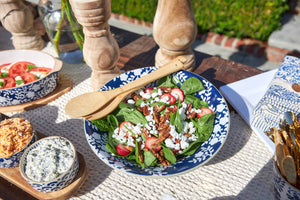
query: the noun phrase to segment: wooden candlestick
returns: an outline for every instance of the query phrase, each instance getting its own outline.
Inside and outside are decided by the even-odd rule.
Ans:
[[[96,91],[108,81],[121,73],[120,69],[116,65],[119,58],[119,47],[116,41],[112,36],[108,22],[111,12],[111,4],[110,0],[88,0],[84,1],[80,0],[69,0],[73,11],[78,21],[83,27],[83,31],[85,35],[85,39],[83,47],[83,54],[86,62],[92,69],[91,81],[93,90]]]
[[[33,25],[34,21],[32,12],[28,6],[27,6],[23,0],[0,0],[0,19],[2,23],[3,27],[11,33],[13,37],[13,44],[16,49],[34,49],[39,50],[43,48],[45,44],[41,37],[35,30]]]
[[[155,65],[160,66],[172,60],[176,57],[181,55],[186,57],[188,61],[185,65],[187,70],[192,70],[195,66],[195,57],[190,45],[194,42],[197,32],[197,27],[190,0],[159,0],[153,24],[153,35],[154,39],[159,46],[160,47],[157,52],[155,58]]]

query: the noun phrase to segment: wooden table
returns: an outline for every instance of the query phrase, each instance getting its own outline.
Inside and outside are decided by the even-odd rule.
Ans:
[[[118,65],[123,70],[132,70],[132,69],[154,65],[154,57],[158,47],[152,37],[144,36],[113,27],[110,28],[119,45],[120,49],[120,57]],[[209,80],[212,83],[218,88],[223,85],[243,79],[263,72],[261,70],[244,65],[231,61],[199,52],[194,52],[196,57],[196,68],[194,72]],[[15,199],[13,200],[22,199],[36,199],[8,182],[2,178],[0,178],[0,199]],[[1,47],[4,44],[0,44]]]

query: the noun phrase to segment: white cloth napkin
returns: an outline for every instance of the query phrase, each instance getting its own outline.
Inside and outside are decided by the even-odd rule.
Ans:
[[[300,92],[295,91],[292,86],[295,84],[300,84],[300,59],[292,56],[286,56],[283,61],[281,65],[270,84],[268,89],[263,97],[256,106],[253,111],[253,116],[251,126],[256,128],[263,132],[268,130],[273,127],[278,127],[279,125],[281,115],[286,111],[291,111],[296,113],[300,113]]]

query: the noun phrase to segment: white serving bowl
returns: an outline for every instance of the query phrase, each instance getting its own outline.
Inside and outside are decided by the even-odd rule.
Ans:
[[[29,147],[27,149],[24,153],[21,159],[19,168],[22,176],[33,188],[41,192],[52,192],[60,190],[72,183],[77,174],[79,169],[79,165],[77,155],[75,148],[71,142],[67,139],[63,137],[57,136],[50,136],[37,141]],[[53,160],[49,159],[52,155],[54,158],[58,158],[58,162],[63,162],[60,158],[65,158],[66,154],[62,154],[60,153],[67,149],[73,152],[68,155],[72,155],[66,165],[68,167],[64,171],[58,172],[60,171],[55,169],[53,170],[60,175],[53,178],[48,178],[47,181],[45,177],[52,177],[47,173],[54,169],[49,166],[56,166],[57,162],[52,162]],[[49,142],[53,142],[51,145],[56,148],[51,148],[47,153],[43,154],[40,149],[41,147],[44,148],[43,145],[49,144]],[[39,164],[31,165],[32,167],[27,166],[30,160],[43,159],[47,159],[47,163],[42,161]],[[41,179],[37,181],[37,177],[41,177],[38,174],[43,175],[43,173],[48,174]],[[31,153],[36,153],[35,157],[30,156]],[[43,162],[45,165],[44,167]]]
[[[0,106],[11,106],[25,103],[40,99],[46,96],[55,90],[58,84],[59,78],[59,74],[58,74],[62,67],[63,62],[46,53],[41,51],[31,50],[7,50],[5,51],[0,51],[0,64],[12,63],[20,61],[26,61],[34,63],[37,66],[43,67],[47,67],[52,69],[50,73],[46,76],[33,82],[26,84],[25,85],[7,89],[0,89]]]

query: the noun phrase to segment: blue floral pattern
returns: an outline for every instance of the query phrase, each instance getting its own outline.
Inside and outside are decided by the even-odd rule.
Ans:
[[[21,86],[13,88],[0,90],[0,106],[11,106],[25,103],[40,99],[46,96],[52,92],[56,87],[58,83],[59,77],[58,71],[57,71],[50,74],[43,78],[28,84]]]
[[[76,176],[79,170],[79,163],[76,151],[73,146],[73,151],[75,151],[75,156],[74,161],[71,167],[64,173],[52,181],[44,182],[38,182],[30,180],[29,178],[24,175],[24,170],[26,163],[25,161],[24,163],[24,157],[29,154],[30,149],[33,149],[40,145],[41,140],[38,140],[38,141],[31,145],[25,152],[19,167],[20,167],[20,171],[22,176],[35,190],[46,193],[53,192],[60,190],[72,183],[72,182]],[[42,139],[51,139],[51,136],[49,137]],[[56,137],[57,136],[52,136],[52,137]]]
[[[291,111],[295,113],[300,113],[300,97],[299,92],[294,91],[292,88],[292,84],[300,84],[300,59],[292,56],[286,56],[283,62],[274,77],[268,89],[263,97],[259,102],[254,109],[253,114],[253,118],[251,122],[251,126],[258,128],[260,132],[264,132],[268,130],[272,127],[279,127],[280,118],[281,114],[287,111]]]
[[[196,96],[208,102],[211,109],[217,113],[213,132],[210,138],[205,142],[200,147],[193,155],[187,156],[177,161],[176,163],[169,166],[160,166],[150,167],[142,169],[139,165],[124,158],[117,157],[113,155],[106,149],[105,145],[107,142],[107,134],[96,127],[88,120],[84,120],[84,126],[86,137],[91,148],[98,157],[107,164],[112,167],[135,175],[150,176],[162,176],[173,175],[189,171],[204,164],[217,153],[225,141],[229,130],[229,111],[225,100],[214,86],[210,82],[198,75],[187,71],[180,71],[174,74],[180,82],[182,82],[191,77],[195,77],[201,80],[205,88],[205,90],[198,92]],[[139,69],[133,70],[122,74],[109,82],[100,89],[102,91],[116,88],[126,84],[157,69],[157,67],[147,67]],[[149,86],[155,86],[156,82],[152,82]]]
[[[37,139],[36,133],[34,131],[34,134],[31,140],[27,146],[22,150],[16,153],[8,158],[0,158],[0,168],[11,168],[19,166],[20,160],[23,154],[27,148],[28,147],[34,143]]]
[[[279,171],[277,167],[275,162],[273,162],[274,178],[274,185],[275,195],[277,199],[294,200],[300,200],[300,190],[296,188],[290,184],[281,176]]]

